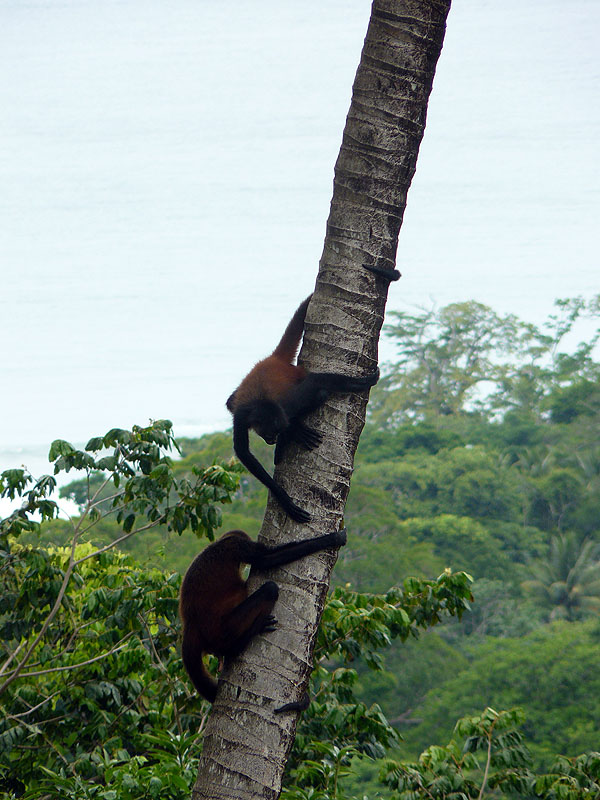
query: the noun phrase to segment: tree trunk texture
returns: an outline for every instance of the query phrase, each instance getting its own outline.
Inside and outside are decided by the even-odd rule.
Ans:
[[[300,362],[310,370],[363,376],[376,370],[379,337],[387,296],[387,281],[363,269],[366,264],[393,269],[401,223],[425,125],[427,106],[451,0],[374,0],[335,173],[333,197],[314,295],[309,307]],[[274,708],[303,696],[310,676],[313,645],[337,554],[322,552],[268,573],[250,576],[251,591],[268,579],[276,580],[281,592],[275,608],[278,630],[257,637],[240,657],[226,666],[204,735],[204,748],[193,800],[274,799],[280,795],[283,773],[296,730],[297,713],[274,714]],[[316,535],[341,528],[356,447],[364,424],[367,395],[334,395],[309,421],[325,436],[322,444],[310,453],[291,446],[275,475],[297,503],[313,515],[309,525],[296,525],[270,498],[260,538],[271,545]]]

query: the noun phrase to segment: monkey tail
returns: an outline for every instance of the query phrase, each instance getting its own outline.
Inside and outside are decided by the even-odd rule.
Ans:
[[[308,305],[312,294],[303,301],[295,312],[286,329],[279,343],[273,352],[273,355],[284,359],[290,363],[292,363],[297,354],[304,329],[305,318]]]
[[[217,681],[212,678],[207,671],[203,659],[203,652],[197,642],[184,634],[182,645],[182,659],[186,670],[194,686],[200,695],[213,704],[215,699],[217,690]]]

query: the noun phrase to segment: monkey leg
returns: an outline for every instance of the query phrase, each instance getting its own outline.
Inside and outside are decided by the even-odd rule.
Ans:
[[[279,593],[277,584],[273,581],[267,581],[223,618],[224,639],[225,643],[222,649],[223,656],[234,657],[243,651],[253,637],[259,633],[274,631],[277,620],[271,613]]]
[[[328,534],[299,541],[291,542],[272,547],[264,545],[257,547],[255,554],[253,554],[249,563],[260,570],[279,567],[313,553],[332,548],[338,548],[346,544],[347,539],[346,528]]]

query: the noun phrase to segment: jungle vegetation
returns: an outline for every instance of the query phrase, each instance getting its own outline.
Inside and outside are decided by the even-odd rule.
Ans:
[[[287,800],[370,798],[590,798],[600,796],[600,756],[596,751],[600,710],[600,363],[595,360],[600,298],[558,300],[554,313],[539,327],[471,301],[441,308],[391,314],[388,329],[398,351],[372,395],[368,421],[360,442],[345,519],[350,539],[340,555],[315,651],[311,706],[301,717],[283,796]],[[2,472],[1,494],[22,500],[0,526],[0,786],[4,797],[53,797],[57,787],[65,798],[183,798],[189,796],[209,706],[193,694],[178,657],[177,594],[181,576],[197,551],[222,530],[239,527],[257,535],[267,491],[233,461],[230,432],[175,441],[171,424],[164,420],[128,431],[116,428],[79,449],[61,440],[53,443],[49,456],[57,474],[73,471],[74,479],[59,491],[79,505],[79,516],[59,519],[53,475],[36,480],[21,468]],[[270,452],[257,441],[252,445],[265,464]]]

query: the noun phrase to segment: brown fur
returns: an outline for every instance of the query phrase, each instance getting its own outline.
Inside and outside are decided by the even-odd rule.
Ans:
[[[227,401],[227,407],[232,413],[242,406],[257,400],[267,400],[279,402],[290,389],[306,377],[306,371],[294,363],[303,333],[306,311],[312,294],[297,309],[273,353],[255,365]]]
[[[227,533],[210,545],[196,557],[188,569],[182,583],[179,604],[179,611],[183,627],[183,637],[182,654],[185,667],[199,693],[212,702],[216,693],[217,682],[208,674],[202,656],[209,653],[219,656],[229,655],[235,648],[235,633],[227,623],[226,616],[248,597],[247,585],[241,574],[241,565],[249,562],[252,550],[257,546],[244,531],[235,530]],[[269,614],[273,605],[264,604],[257,607],[256,612],[248,622],[248,627],[260,613]]]
[[[257,363],[243,380],[234,394],[233,411],[241,406],[258,399],[279,402],[291,388],[302,380],[306,375],[305,370],[298,366],[290,364],[277,356],[272,355]]]
[[[311,515],[295,503],[287,492],[263,466],[250,450],[249,431],[254,430],[268,445],[275,445],[274,464],[279,464],[288,445],[293,442],[307,450],[313,450],[322,443],[322,434],[305,423],[305,418],[323,404],[332,392],[361,392],[367,390],[378,381],[379,371],[363,376],[355,377],[326,372],[307,372],[294,362],[303,333],[306,313],[311,297],[309,296],[298,307],[273,353],[255,365],[228,399],[226,405],[233,415],[233,444],[236,455],[250,473],[269,489],[284,511],[297,523],[307,523]]]
[[[197,556],[188,569],[181,585],[179,607],[183,627],[182,658],[186,669],[197,691],[210,702],[214,701],[218,684],[208,673],[203,661],[204,654],[210,653],[222,657],[233,657],[240,653],[256,634],[274,631],[276,621],[271,613],[278,596],[278,588],[275,582],[268,580],[250,595],[241,571],[242,564],[249,564],[260,570],[274,568],[319,551],[344,545],[346,541],[346,530],[271,547],[252,540],[244,531],[234,530],[225,534]],[[286,704],[283,710],[291,710],[296,704]]]

